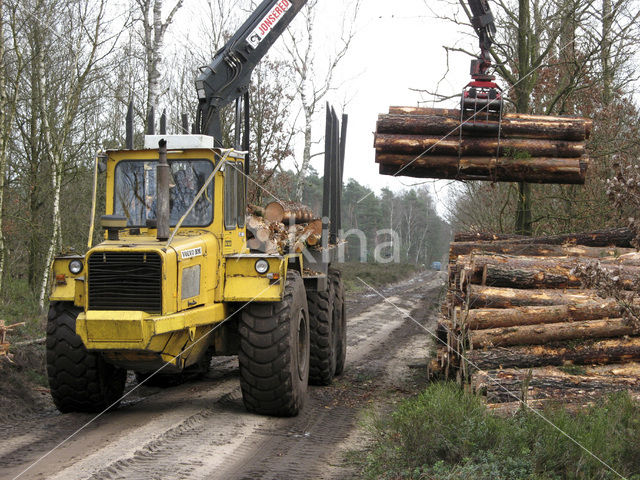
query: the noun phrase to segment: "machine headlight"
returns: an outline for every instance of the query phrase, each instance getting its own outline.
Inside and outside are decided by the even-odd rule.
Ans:
[[[260,274],[266,274],[269,269],[269,264],[266,260],[262,259],[260,259],[255,263],[255,267],[256,271]]]
[[[72,274],[76,275],[80,273],[83,269],[83,265],[82,261],[78,260],[72,260],[69,264],[69,270]]]

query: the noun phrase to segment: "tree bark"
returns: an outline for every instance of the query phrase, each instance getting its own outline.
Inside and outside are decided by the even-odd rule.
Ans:
[[[474,391],[485,396],[488,403],[514,402],[516,400],[522,400],[522,387],[527,384],[527,400],[534,399],[562,399],[566,400],[568,395],[573,400],[585,402],[597,397],[616,391],[623,391],[631,389],[638,389],[638,368],[624,368],[622,374],[594,371],[593,367],[581,374],[569,374],[559,369],[546,367],[532,370],[530,376],[528,371],[513,369],[490,371],[479,371],[472,374],[471,379],[471,386]]]
[[[503,242],[480,243],[476,242],[464,242],[452,243],[450,246],[450,262],[455,262],[458,256],[463,255],[468,255],[473,252],[480,253],[492,253],[519,256],[554,257],[584,257],[596,259],[634,253],[634,249],[629,249],[614,247],[593,247],[577,245],[573,246],[569,245],[540,244],[536,243],[514,243],[505,241]]]
[[[589,301],[585,303],[547,306],[527,306],[501,309],[497,308],[484,308],[472,309],[465,313],[458,308],[458,317],[468,329],[479,330],[540,324],[584,321],[619,317],[622,313],[622,309],[614,299],[602,299],[598,301]]]
[[[500,139],[520,138],[575,141],[585,141],[588,137],[591,129],[590,120],[572,117],[562,117],[548,118],[542,115],[517,118],[510,117],[507,113],[503,118],[501,123],[497,120],[487,120],[465,123],[461,126],[463,135],[486,137],[491,136],[497,137],[500,131]],[[381,114],[378,118],[376,134],[397,134],[438,136],[447,135],[451,137],[460,135],[460,118],[448,117],[437,115],[401,115]]]
[[[483,267],[481,284],[490,286],[528,289],[533,288],[579,288],[583,285],[581,279],[572,273],[572,269],[557,265],[546,268],[533,267],[528,269],[516,268],[509,266],[488,264]],[[640,273],[639,267],[609,266],[601,264],[602,268],[613,273],[619,278],[620,284],[624,290],[634,290],[634,284]]]
[[[484,265],[481,283],[488,286],[518,288],[522,289],[543,288],[563,289],[564,288],[579,288],[582,284],[581,280],[576,276],[569,273],[560,273],[550,272],[543,270],[526,270],[493,265]]]
[[[548,343],[578,339],[619,337],[638,333],[638,329],[629,323],[629,321],[621,318],[604,319],[574,322],[532,325],[521,325],[513,327],[468,331],[472,348],[488,348],[527,345],[543,345]]]
[[[521,235],[513,234],[496,234],[488,232],[459,232],[454,235],[454,242],[470,242],[491,241],[514,240],[524,239],[529,238]]]
[[[376,161],[379,165],[379,173],[383,175],[446,179],[489,181],[494,182],[515,182],[524,180],[534,183],[584,184],[588,162],[583,158],[547,158],[543,157],[529,158],[512,158],[437,156],[416,157],[411,155],[376,153]]]
[[[306,206],[298,204],[287,204],[277,201],[268,203],[264,210],[264,218],[271,222],[281,222],[286,224],[305,223],[311,222],[314,218],[312,210]]]
[[[529,243],[561,245],[572,244],[597,247],[615,246],[625,248],[631,248],[634,235],[630,229],[626,228],[619,228],[582,233],[575,233],[543,236],[501,239],[501,241],[516,244],[525,244]]]
[[[508,349],[500,348],[485,350],[472,350],[465,353],[468,363],[478,369],[487,370],[502,368],[529,368],[553,365],[563,365],[569,363],[585,365],[640,361],[640,337],[635,337],[627,338],[599,340],[589,340],[576,345],[550,346],[546,345],[513,347]]]
[[[4,18],[3,0],[0,0],[0,292],[2,292],[4,274],[5,254],[5,246],[3,226],[4,212],[4,204],[6,165],[7,157],[6,153],[7,149],[8,133],[11,127],[8,116],[9,105],[5,77],[6,73],[5,56]]]
[[[531,139],[508,139],[465,137],[461,139],[457,137],[449,137],[444,139],[440,136],[430,136],[391,134],[376,134],[374,144],[378,153],[420,155],[426,152],[430,155],[481,156],[497,156],[506,157],[513,156],[515,152],[526,152],[532,157],[560,157],[575,158],[583,156],[586,152],[584,142],[557,140]]]
[[[469,290],[469,308],[508,308],[530,306],[546,306],[576,304],[598,301],[600,299],[595,292],[591,290],[573,290],[566,292],[559,290],[534,289],[526,290],[507,288],[501,288],[485,286],[470,285]]]

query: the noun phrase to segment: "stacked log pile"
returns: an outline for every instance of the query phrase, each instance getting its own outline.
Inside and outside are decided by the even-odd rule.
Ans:
[[[499,119],[482,114],[470,119],[462,119],[459,110],[405,107],[391,107],[388,114],[379,115],[376,129],[374,145],[380,173],[386,175],[423,178],[509,182],[584,184],[588,161],[585,145],[592,128],[592,121],[584,118],[506,113]]]
[[[305,248],[321,248],[322,220],[315,218],[310,208],[303,205],[291,203],[285,204],[281,202],[271,202],[265,208],[249,204],[247,220],[247,244],[250,250],[273,254],[281,254],[289,252],[301,253]]]
[[[577,267],[597,260],[601,267],[616,275],[624,289],[631,291],[640,273],[640,253],[631,248],[631,231],[620,229],[583,234],[526,238],[515,236],[476,234],[457,235],[450,249],[449,281],[446,299],[442,308],[443,318],[438,327],[439,347],[431,368],[447,377],[452,377],[478,391],[485,393],[489,402],[496,403],[518,401],[524,397],[535,400],[560,397],[584,402],[605,392],[630,389],[640,393],[640,378],[628,372],[640,372],[640,367],[633,362],[640,362],[640,326],[624,317],[624,309],[614,298],[601,298],[592,290],[585,289],[575,272]]]

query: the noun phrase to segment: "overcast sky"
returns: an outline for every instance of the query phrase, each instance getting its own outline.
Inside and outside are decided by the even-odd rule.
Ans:
[[[378,113],[387,113],[389,106],[402,105],[431,105],[424,102],[428,97],[410,89],[438,89],[447,94],[460,91],[469,80],[469,60],[461,55],[451,59],[448,74],[444,44],[451,45],[461,40],[459,28],[447,22],[437,20],[427,7],[424,0],[363,0],[355,41],[340,71],[341,89],[350,100],[346,110],[349,115],[348,147],[345,163],[345,175],[377,190],[385,185],[397,191],[422,180],[403,177],[380,176],[374,160],[373,134]],[[447,182],[430,182],[441,203],[448,194]],[[447,9],[446,3],[431,0],[431,8]],[[329,0],[324,5],[334,4],[337,0]]]
[[[410,89],[434,89],[438,86],[440,92],[447,94],[460,91],[469,80],[469,59],[461,54],[450,58],[448,73],[444,46],[462,42],[466,44],[472,40],[453,24],[436,19],[424,0],[361,0],[361,6],[355,29],[357,33],[349,52],[338,70],[335,84],[338,88],[329,99],[338,108],[347,99],[346,113],[350,116],[345,167],[345,178],[351,178],[378,191],[385,185],[397,191],[422,180],[400,177],[380,176],[374,160],[373,137],[377,115],[386,112],[391,105],[417,105],[427,97]],[[339,29],[345,2],[341,0],[320,0],[315,33],[319,57],[334,50],[339,41]],[[447,182],[430,182],[439,202],[441,213],[448,194]],[[190,0],[181,14],[191,18],[185,21],[191,22],[199,4],[206,5],[205,0]],[[440,13],[449,11],[452,7],[442,0],[429,0],[430,8]],[[322,137],[324,130],[324,111],[316,122],[314,138]],[[314,157],[313,165],[321,173],[323,167],[322,156]],[[185,18],[177,19],[179,25],[184,25]],[[280,44],[276,43],[272,49],[277,52]],[[454,102],[447,106],[456,106]]]

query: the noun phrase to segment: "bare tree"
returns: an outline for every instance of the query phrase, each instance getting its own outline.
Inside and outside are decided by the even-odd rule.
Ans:
[[[301,161],[296,165],[297,184],[295,194],[297,200],[301,200],[304,187],[304,180],[308,173],[313,156],[311,151],[314,140],[312,128],[315,116],[322,106],[326,96],[334,87],[334,76],[337,68],[346,55],[356,34],[355,27],[360,7],[360,0],[356,0],[347,3],[342,17],[341,32],[338,49],[326,61],[324,66],[318,65],[321,61],[317,55],[317,46],[315,40],[315,25],[318,0],[310,0],[300,12],[302,19],[298,26],[289,28],[289,41],[284,42],[287,53],[296,73],[296,85],[297,95],[301,105],[303,117],[303,152]]]
[[[176,14],[183,4],[183,0],[178,0],[171,9],[164,22],[162,17],[163,9],[163,0],[136,0],[141,16],[141,20],[143,28],[143,37],[142,42],[144,50],[147,76],[147,90],[146,109],[147,117],[152,108],[158,113],[158,104],[161,93],[161,87],[163,55],[165,36],[168,28],[173,21]]]
[[[549,114],[578,114],[591,116],[603,108],[602,99],[622,96],[636,76],[637,70],[629,57],[638,39],[638,20],[640,13],[630,0],[603,0],[602,4],[596,1],[556,0],[545,2],[538,0],[497,0],[491,3],[498,30],[492,52],[496,72],[506,84],[510,104],[516,111]],[[534,188],[528,184],[519,184],[516,193],[508,184],[494,188],[508,205],[494,202],[486,207],[496,215],[516,213],[515,231],[530,234],[538,223],[560,225],[573,223],[570,219],[593,213],[593,208],[585,209],[585,205],[594,205],[594,199],[607,202],[605,196],[596,192],[604,190],[597,179],[585,188],[558,186],[538,186]],[[474,55],[474,49],[457,47],[448,50]],[[464,0],[459,0],[465,18],[471,18]],[[600,173],[600,164],[596,163],[589,167],[597,177]],[[472,28],[468,22],[462,22],[455,16],[448,19]],[[485,191],[481,188],[469,187],[468,191]],[[598,136],[598,126],[594,130],[594,139]],[[535,196],[536,217],[532,207]]]

